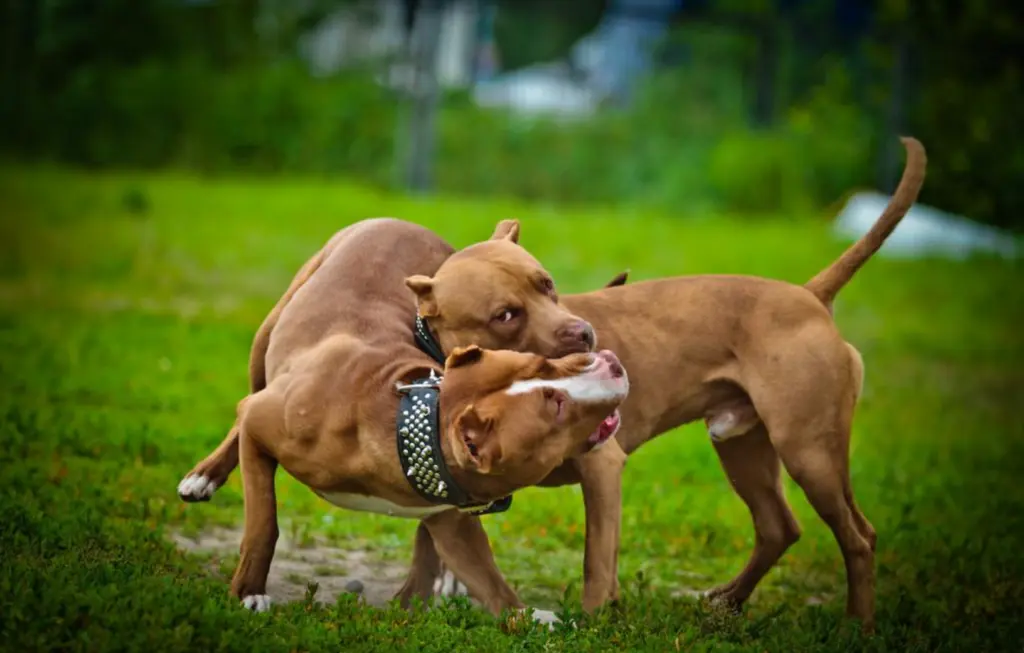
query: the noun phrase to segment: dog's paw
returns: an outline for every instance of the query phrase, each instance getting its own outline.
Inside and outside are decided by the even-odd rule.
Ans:
[[[468,595],[468,590],[464,584],[456,578],[451,571],[445,569],[435,580],[433,589],[435,595],[444,597],[463,596]]]
[[[556,624],[561,622],[554,612],[546,610],[536,609],[530,609],[531,616],[533,620],[541,624],[547,625],[552,630]]]
[[[196,474],[189,474],[180,482],[177,488],[177,492],[180,499],[186,502],[196,502],[209,501],[212,496],[218,487],[217,482],[204,475]]]
[[[698,591],[694,593],[696,597],[703,600],[711,607],[736,615],[741,614],[743,602],[734,596],[734,587],[730,584],[718,587],[709,589],[702,592]]]
[[[265,594],[260,594],[258,595],[249,595],[243,598],[241,602],[245,608],[254,612],[265,612],[269,610],[272,604],[270,596]]]

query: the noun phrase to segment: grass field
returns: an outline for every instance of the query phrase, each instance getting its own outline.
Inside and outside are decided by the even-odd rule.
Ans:
[[[361,218],[391,214],[428,225],[459,247],[487,237],[497,219],[516,215],[523,223],[522,242],[550,269],[564,293],[592,289],[627,267],[633,279],[706,272],[754,273],[802,283],[840,251],[821,220],[746,220],[741,216],[686,221],[619,210],[560,211],[502,203],[405,199],[322,181],[207,180],[178,175],[98,174],[7,168],[0,173],[0,647],[6,650],[285,651],[501,651],[678,650],[755,651],[1024,651],[1024,554],[1024,427],[1021,419],[1024,305],[1020,267],[1002,261],[912,262],[875,259],[839,297],[836,319],[867,364],[866,390],[855,425],[851,473],[859,502],[878,530],[878,635],[866,639],[842,617],[846,585],[838,547],[795,486],[788,489],[805,534],[767,577],[741,617],[716,614],[685,594],[727,580],[742,567],[754,541],[747,511],[730,490],[701,427],[684,427],[641,448],[626,466],[621,566],[625,595],[620,605],[583,620],[578,607],[584,516],[579,488],[522,491],[510,513],[485,518],[499,564],[525,600],[581,619],[579,629],[506,628],[463,601],[427,613],[364,607],[351,595],[326,605],[306,599],[254,616],[226,596],[233,556],[186,555],[173,545],[171,535],[193,536],[240,523],[242,499],[237,473],[211,504],[184,506],[174,495],[178,479],[223,436],[246,389],[246,362],[251,335],[301,263],[337,229]],[[338,511],[280,473],[281,532],[299,546],[325,541],[340,549],[368,551],[374,561],[405,563],[415,522]]]

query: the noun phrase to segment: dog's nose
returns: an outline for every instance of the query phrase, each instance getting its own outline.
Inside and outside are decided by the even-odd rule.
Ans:
[[[581,320],[570,323],[561,329],[558,335],[563,342],[572,343],[583,343],[586,347],[588,351],[593,349],[596,339],[593,328],[588,322]]]
[[[625,375],[625,371],[616,355],[611,350],[603,350],[597,354],[601,358],[607,363],[609,372],[610,372],[613,378],[620,378]]]
[[[596,343],[596,336],[593,328],[588,322],[583,322],[583,328],[580,338],[587,345],[588,349],[592,350]]]

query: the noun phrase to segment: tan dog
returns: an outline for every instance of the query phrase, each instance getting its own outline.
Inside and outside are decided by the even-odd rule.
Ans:
[[[362,221],[339,231],[298,271],[287,290],[262,323],[254,337],[249,360],[250,394],[266,388],[267,357],[272,335],[276,344],[287,336],[275,330],[282,314],[297,294],[320,291],[303,289],[307,283],[331,258],[338,246],[356,230],[363,232],[368,251],[364,253],[345,252],[347,256],[358,255],[357,263],[392,269],[392,262],[372,253],[376,251],[390,251],[401,260],[413,260],[417,263],[404,269],[430,276],[454,252],[453,248],[429,230],[400,220],[382,218]],[[528,298],[532,322],[520,341],[522,347],[496,347],[530,352],[554,358],[577,352],[591,351],[594,344],[593,327],[544,295]],[[225,482],[238,463],[238,427],[236,423],[218,448],[189,472],[178,486],[178,495],[186,502],[207,501]],[[492,265],[487,259],[487,248],[469,247],[465,253],[472,280],[479,274],[486,278]],[[316,320],[289,337],[301,344],[320,337],[324,327]],[[326,287],[324,301],[329,301],[333,294],[351,286],[351,281],[329,269],[328,273],[336,287]],[[406,292],[404,296],[394,297],[395,305],[391,310],[403,312],[415,311],[413,297]],[[486,339],[490,342],[500,341],[506,329],[499,319],[486,322],[493,333]],[[528,255],[531,274],[542,275],[550,284],[550,278],[539,264]],[[511,235],[501,226],[494,238],[515,238],[518,233],[518,225]],[[457,346],[480,344],[474,338]],[[626,276],[620,275],[613,283],[624,283]],[[321,282],[318,287],[328,286]]]
[[[623,427],[613,442],[558,469],[541,485],[582,484],[587,519],[583,605],[589,610],[618,595],[617,556],[621,502],[621,473],[626,455],[656,435],[697,419],[704,419],[730,482],[751,511],[757,538],[750,560],[737,577],[708,594],[738,608],[800,532],[781,490],[780,459],[835,535],[848,566],[848,613],[860,618],[867,630],[873,627],[875,532],[854,503],[847,465],[850,427],[863,376],[861,356],[841,338],[830,315],[836,293],[878,249],[916,199],[923,181],[926,161],[923,147],[915,139],[903,139],[909,159],[897,192],[875,226],[836,261],[804,286],[748,276],[703,275],[646,282],[563,298],[566,308],[594,323],[602,344],[615,350],[632,372],[633,391],[623,406]],[[498,225],[494,240],[469,248],[449,258],[433,278],[409,279],[433,333],[446,350],[473,342],[492,348],[517,347],[531,326],[537,298],[558,302],[550,286],[541,282],[535,259],[515,245],[519,229],[512,220]],[[428,531],[423,526],[417,532],[413,568],[401,596],[430,594],[441,568]],[[470,257],[481,260],[481,248],[500,271],[479,284]],[[231,463],[231,436],[207,461]]]
[[[460,252],[458,263],[468,294],[495,293],[488,298],[497,306],[508,307],[510,297],[516,297],[515,316],[505,309],[484,317],[465,331],[466,342],[445,338],[448,352],[462,346],[481,345],[491,348],[527,351],[555,357],[591,349],[595,343],[592,326],[566,310],[557,300],[552,279],[539,263],[515,243],[518,237],[518,224],[513,221],[502,221],[489,242],[477,244]],[[454,250],[427,229],[396,220],[380,219],[364,221],[340,231],[300,269],[283,296],[260,326],[251,349],[249,365],[251,394],[266,389],[271,347],[287,350],[297,347],[308,347],[324,334],[324,318],[306,319],[286,332],[277,327],[284,313],[291,310],[294,297],[311,296],[324,303],[321,313],[338,301],[337,294],[352,289],[353,279],[331,265],[340,243],[346,242],[355,230],[361,230],[367,254],[346,250],[356,269],[394,269],[389,258],[415,263],[401,269],[420,272],[405,279],[407,285],[422,293],[430,284],[430,276]],[[186,502],[208,501],[238,464],[240,423],[237,419],[222,444],[186,475],[178,486],[179,497]],[[603,447],[574,460],[582,475],[601,474],[608,461],[617,466],[622,453],[615,447]],[[588,560],[600,561],[596,568],[608,576],[607,556],[614,558],[616,537],[601,537],[591,529],[587,533]],[[413,597],[429,598],[433,591],[434,576],[420,582],[407,583],[397,596],[406,607]],[[412,328],[416,296],[407,291],[404,297],[394,296],[390,313],[409,313],[408,329]],[[430,553],[439,565],[428,531],[421,528],[420,539],[429,544]],[[624,284],[627,277],[624,272],[611,281],[608,286]],[[614,497],[608,503],[619,506]],[[309,284],[316,274],[317,284]],[[512,260],[506,255],[512,247]]]
[[[442,382],[419,381],[440,371],[437,364],[414,346],[412,335],[414,308],[402,281],[413,271],[434,268],[448,252],[420,247],[425,229],[397,221],[367,221],[345,230],[332,240],[330,250],[276,313],[265,357],[266,386],[240,402],[237,429],[245,502],[245,524],[240,560],[230,588],[246,607],[260,611],[270,605],[264,589],[278,534],[274,477],[278,464],[326,500],[345,508],[420,519],[442,559],[492,613],[524,606],[496,569],[479,517],[462,510],[480,509],[524,486],[536,484],[567,458],[577,456],[613,436],[619,422],[616,408],[629,391],[626,373],[611,352],[571,354],[556,360],[530,354],[461,347],[448,357]]]
[[[751,511],[756,533],[755,548],[748,563],[735,579],[708,592],[708,596],[738,608],[750,595],[759,581],[801,534],[784,496],[780,478],[780,462],[804,491],[813,507],[832,531],[840,547],[847,570],[847,614],[860,619],[866,631],[874,628],[874,558],[876,532],[855,503],[849,476],[849,443],[853,414],[862,388],[864,369],[860,353],[842,338],[832,318],[832,302],[839,291],[879,248],[916,199],[924,180],[926,158],[923,146],[912,138],[903,138],[908,157],[904,175],[889,205],[868,233],[804,286],[755,277],[706,275],[655,280],[563,298],[565,306],[594,325],[601,346],[613,349],[632,373],[631,398],[622,406],[623,426],[615,440],[627,455],[656,435],[703,417],[731,485]],[[584,496],[615,497],[620,481],[612,468],[588,493],[589,478],[579,475],[577,465],[565,465],[542,484],[553,485],[583,481]],[[454,257],[438,271],[432,301],[420,301],[443,315],[465,316],[477,312],[466,297],[455,297],[439,287]],[[593,509],[586,504],[587,530],[615,530],[617,505]],[[431,560],[420,550],[424,573],[430,574]]]

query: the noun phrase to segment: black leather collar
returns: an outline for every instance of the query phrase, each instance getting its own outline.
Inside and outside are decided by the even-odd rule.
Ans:
[[[442,453],[439,402],[439,389],[441,378],[432,371],[429,377],[415,380],[411,383],[398,385],[397,389],[401,397],[396,420],[398,454],[406,479],[421,497],[434,504],[454,506],[461,510],[478,515],[502,512],[508,509],[512,500],[511,496],[485,503],[473,502],[467,493],[457,484],[446,466]]]
[[[425,319],[417,315],[414,328],[414,335],[417,346],[439,364],[444,366],[446,359],[443,350],[431,332],[427,324]]]

